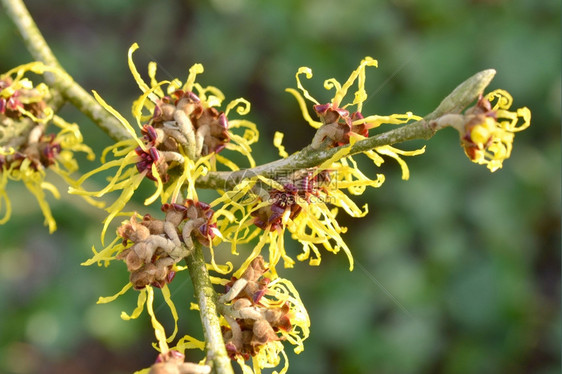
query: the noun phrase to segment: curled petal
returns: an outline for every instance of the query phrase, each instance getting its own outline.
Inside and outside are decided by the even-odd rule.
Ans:
[[[409,180],[409,169],[406,163],[399,155],[409,156],[413,156],[421,154],[425,152],[425,146],[420,149],[412,151],[404,151],[388,145],[384,146],[378,147],[371,151],[365,152],[366,155],[370,158],[378,165],[377,163],[385,161],[376,154],[385,155],[394,158],[398,162],[401,167],[402,171],[402,180]]]
[[[11,207],[11,202],[6,192],[6,187],[8,180],[9,172],[3,164],[0,174],[0,210],[2,209],[2,205],[5,205],[4,211],[5,209],[4,216],[0,220],[0,224],[6,223],[9,219],[11,215],[12,208]]]
[[[319,102],[315,100],[303,86],[300,80],[300,75],[305,74],[306,79],[311,79],[313,75],[311,69],[307,67],[300,67],[295,76],[297,81],[297,86],[302,92],[305,98],[311,101],[316,104],[319,104]]]
[[[197,63],[197,64],[192,65],[189,70],[189,74],[187,79],[186,82],[182,88],[182,90],[187,91],[193,91],[193,86],[197,75],[202,73],[204,72],[204,68],[202,64]]]
[[[27,189],[34,195],[45,218],[45,223],[49,228],[50,234],[56,230],[56,223],[52,215],[51,210],[46,200],[44,190],[48,190],[53,194],[55,198],[59,198],[59,193],[55,186],[49,183],[43,182],[34,177],[30,177],[30,173],[36,174],[37,177],[40,172],[35,172],[31,170],[23,171],[24,177],[23,175],[22,179]]]
[[[132,113],[137,122],[138,127],[142,128],[143,117],[142,114],[142,109],[147,106],[146,100],[149,99],[156,103],[158,99],[158,96],[154,94],[161,90],[161,86],[165,84],[169,84],[172,82],[166,81],[156,83],[152,88],[148,88],[133,104],[132,109]],[[153,110],[155,108],[149,108]],[[136,138],[136,132],[135,135]]]
[[[224,94],[217,88],[213,86],[202,87],[199,83],[194,83],[194,87],[197,91],[198,95],[201,100],[204,107],[218,107],[221,105],[225,98]]]
[[[103,304],[111,302],[118,298],[120,296],[127,292],[131,287],[132,289],[132,283],[129,282],[117,293],[115,295],[108,297],[99,297],[97,304]],[[139,297],[140,299],[140,294]]]
[[[319,121],[313,120],[309,113],[307,104],[306,102],[300,93],[296,90],[289,88],[285,91],[291,93],[297,100],[299,106],[303,115],[303,117],[310,125],[312,127],[316,129],[320,128],[323,124]]]
[[[273,145],[274,143],[274,145],[278,150],[281,157],[285,158],[289,156],[285,149],[285,148],[282,144],[282,139],[283,141],[284,134],[278,131],[276,131],[274,135]]]
[[[152,175],[155,177],[157,185],[156,191],[150,197],[145,200],[144,205],[148,206],[149,205],[153,203],[161,194],[162,196],[163,188],[163,182],[161,177],[158,171],[157,167],[155,163],[154,162],[151,166]]]
[[[137,306],[130,315],[123,311],[120,316],[123,320],[127,320],[134,319],[138,318],[142,312],[147,301],[148,295],[148,290],[152,290],[151,286],[146,286],[144,289],[140,290],[138,295],[137,302]],[[132,283],[129,283],[121,292],[125,291],[132,287]],[[100,303],[99,299],[97,303]],[[152,305],[152,299],[150,303]],[[118,294],[113,297],[120,295]]]
[[[174,348],[176,350],[183,353],[187,349],[195,349],[204,350],[205,348],[205,342],[203,341],[198,340],[190,336],[186,335],[180,339]]]
[[[124,249],[123,244],[116,244],[123,238],[116,237],[113,242],[99,252],[98,253],[92,245],[92,249],[94,256],[86,261],[81,263],[82,266],[88,266],[97,263],[99,267],[102,265],[102,261],[104,261],[106,267],[111,260],[115,259],[117,253],[118,253]]]
[[[492,104],[495,100],[494,106],[493,104],[492,110],[505,109],[509,109],[513,103],[513,99],[511,95],[506,91],[501,89],[498,89],[493,91],[486,95],[487,100],[489,100]]]
[[[332,78],[329,79],[325,80],[324,84],[324,88],[327,90],[335,89],[336,91],[336,93],[342,90],[341,85],[336,79]],[[337,104],[336,107],[338,106]]]
[[[373,115],[353,121],[352,124],[355,125],[365,124],[368,129],[376,128],[383,124],[401,124],[406,123],[412,120],[419,120],[423,119],[423,118],[413,114],[412,112],[408,112],[404,114],[394,114],[386,116]]]
[[[129,49],[128,54],[128,65],[131,72],[140,89],[144,93],[150,90],[148,86],[144,81],[137,70],[132,58],[133,53],[139,48],[138,44],[134,43]],[[149,98],[153,101],[157,100],[156,94],[150,94],[153,95]]]
[[[126,187],[123,188],[120,197],[109,207],[105,210],[110,213],[104,221],[104,225],[101,234],[101,240],[103,244],[104,242],[105,234],[110,224],[115,217],[120,213],[127,203],[131,198],[134,192],[144,177],[144,173],[132,177],[130,181],[126,181]]]
[[[226,107],[224,112],[227,117],[229,113],[232,109],[236,109],[236,112],[240,115],[245,115],[249,113],[251,106],[251,104],[247,100],[242,98],[238,98],[238,99],[231,101]]]
[[[353,84],[358,77],[360,77],[358,90],[355,96],[353,104],[357,105],[365,101],[367,97],[364,89],[365,75],[365,67],[370,66],[378,67],[378,62],[370,57],[366,57],[366,58],[362,60],[360,66],[352,73],[348,79],[336,93],[336,94],[332,100],[332,102],[335,107],[339,107],[343,99],[346,95],[348,90]]]
[[[140,147],[144,150],[146,149],[146,145],[138,138],[134,129],[129,123],[120,113],[110,106],[101,98],[96,91],[93,91],[93,95],[100,105],[101,105],[116,118],[117,118],[131,136],[131,137],[135,139]],[[148,91],[148,86],[147,89]]]

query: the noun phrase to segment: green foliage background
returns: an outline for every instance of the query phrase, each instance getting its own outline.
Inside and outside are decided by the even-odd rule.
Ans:
[[[390,160],[382,168],[388,177],[384,185],[355,200],[370,205],[369,218],[358,220],[341,217],[350,232],[345,236],[359,266],[350,274],[345,256],[325,254],[319,269],[300,264],[281,273],[293,280],[309,310],[313,326],[303,354],[290,356],[290,373],[560,373],[560,2],[553,0],[499,0],[445,1],[320,0],[100,1],[30,0],[27,6],[64,67],[88,90],[94,89],[129,117],[131,103],[138,93],[126,63],[126,51],[135,40],[142,47],[136,56],[141,72],[151,59],[159,62],[160,78],[186,77],[189,65],[201,61],[207,69],[200,82],[220,87],[229,99],[242,96],[253,102],[251,117],[261,128],[261,145],[256,148],[257,159],[265,162],[277,157],[270,146],[275,130],[284,131],[287,150],[292,153],[308,143],[314,133],[302,119],[294,99],[283,88],[295,86],[294,74],[300,65],[313,68],[316,81],[309,83],[318,99],[324,94],[321,84],[326,77],[344,80],[366,54],[378,59],[380,68],[368,71],[367,88],[371,98],[363,113],[387,114],[409,111],[425,115],[460,82],[481,69],[496,68],[498,73],[490,88],[506,88],[515,98],[515,107],[528,106],[534,115],[530,129],[516,136],[513,154],[501,170],[491,175],[484,167],[471,164],[462,153],[456,133],[444,130],[429,142],[426,154],[410,160],[411,181],[401,181],[398,166]],[[119,320],[120,310],[133,310],[135,298],[134,292],[109,305],[95,305],[98,296],[114,294],[128,280],[123,266],[115,265],[107,269],[79,267],[89,255],[92,244],[99,248],[100,212],[93,213],[74,197],[52,202],[60,230],[49,236],[32,196],[21,186],[12,185],[9,191],[17,212],[0,231],[0,373],[127,373],[151,364],[155,356],[149,344],[153,339],[147,318],[126,322]],[[17,33],[2,10],[0,14],[0,72],[30,60]],[[75,110],[65,106],[63,114],[81,124],[87,142],[99,151],[111,141]],[[191,288],[185,272],[173,282],[178,300],[192,301]],[[179,326],[183,331],[200,333],[198,315],[192,314]],[[366,173],[375,175],[375,167],[366,163]],[[403,146],[411,150],[423,143],[411,142]],[[83,161],[85,171],[93,166]]]

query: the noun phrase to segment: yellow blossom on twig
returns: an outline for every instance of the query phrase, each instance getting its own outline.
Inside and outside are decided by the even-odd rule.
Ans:
[[[180,189],[186,188],[185,196],[192,199],[196,198],[195,182],[198,177],[216,169],[217,161],[232,170],[239,170],[238,165],[219,153],[224,149],[240,153],[248,158],[250,166],[255,166],[250,147],[258,138],[256,126],[247,120],[226,120],[229,113],[235,110],[240,116],[248,113],[250,106],[245,99],[237,99],[226,105],[224,112],[219,112],[216,108],[222,104],[224,96],[220,90],[211,86],[204,87],[195,81],[197,75],[203,72],[203,66],[197,63],[189,69],[189,75],[184,85],[177,79],[170,81],[156,81],[156,63],[150,62],[148,69],[150,84],[144,82],[134,64],[132,58],[133,53],[139,46],[135,43],[129,50],[128,59],[131,72],[143,94],[133,103],[132,112],[141,136],[123,116],[110,106],[94,91],[94,95],[100,104],[118,119],[132,137],[106,148],[102,155],[102,166],[83,175],[78,182],[79,186],[92,176],[113,168],[118,168],[105,188],[97,191],[87,191],[80,187],[72,187],[70,191],[79,195],[100,197],[112,191],[121,191],[119,198],[105,210],[109,213],[102,231],[102,241],[109,224],[123,209],[143,180],[148,179],[155,183],[155,192],[144,201],[147,206],[160,197],[162,203],[176,203],[180,197]],[[241,128],[244,132],[241,136],[231,130]],[[106,162],[106,158],[110,153],[114,156],[113,160]],[[170,178],[170,173],[175,173],[174,178]]]
[[[47,101],[50,97],[50,90],[43,82],[36,86],[23,75],[29,72],[39,74],[55,70],[36,61],[15,68],[0,76],[0,208],[3,212],[0,224],[6,223],[10,218],[12,209],[10,200],[5,190],[9,180],[21,181],[37,200],[51,233],[57,228],[44,192],[49,191],[57,200],[60,195],[58,189],[52,184],[45,181],[47,168],[60,176],[71,186],[77,183],[70,177],[78,168],[73,152],[85,152],[89,160],[95,159],[92,150],[84,144],[78,125],[68,123],[54,114]],[[59,132],[47,134],[47,128],[52,124]],[[86,198],[91,203],[98,205],[91,200]]]
[[[461,142],[466,154],[470,160],[476,163],[486,165],[489,170],[493,172],[502,167],[503,161],[510,157],[515,133],[530,127],[531,111],[527,107],[520,108],[515,111],[509,111],[513,101],[511,95],[504,90],[496,90],[480,98],[476,106],[466,111],[464,126],[460,129],[461,135]]]
[[[226,293],[219,297],[220,309],[223,316],[222,323],[226,328],[223,333],[227,351],[232,360],[236,360],[241,367],[244,373],[260,373],[262,368],[273,368],[279,366],[282,356],[284,359],[284,366],[279,373],[286,373],[289,365],[282,341],[286,341],[295,346],[294,351],[298,354],[304,350],[303,342],[309,337],[310,319],[296,289],[289,280],[277,277],[273,272],[268,271],[262,257],[258,256],[252,261],[239,278],[235,277],[226,286]],[[245,363],[251,358],[252,369]]]
[[[368,97],[365,87],[366,76],[365,69],[369,66],[377,66],[377,61],[367,56],[357,69],[353,72],[345,83],[341,84],[333,78],[326,80],[323,86],[329,90],[334,89],[336,93],[329,104],[321,104],[303,87],[300,77],[304,73],[307,79],[312,78],[312,71],[308,68],[300,68],[296,75],[297,85],[301,92],[294,89],[287,89],[297,100],[306,121],[313,127],[318,129],[312,141],[312,147],[320,148],[326,145],[330,147],[346,145],[353,141],[363,139],[369,136],[369,130],[374,129],[384,124],[403,124],[413,120],[418,120],[422,118],[411,113],[386,115],[370,115],[365,117],[362,113],[363,105]],[[379,166],[384,162],[383,155],[393,158],[398,162],[402,169],[402,177],[405,181],[410,177],[407,165],[401,156],[411,156],[418,155],[424,152],[424,148],[413,151],[403,151],[389,145],[374,148],[363,153]],[[305,98],[314,104],[313,108],[320,121],[313,120],[308,110]],[[344,99],[348,96],[350,89],[357,81],[357,89],[353,94],[352,101],[344,104]]]

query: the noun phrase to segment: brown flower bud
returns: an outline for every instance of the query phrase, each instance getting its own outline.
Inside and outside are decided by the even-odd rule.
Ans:
[[[124,250],[115,257],[119,260],[124,260],[127,266],[128,271],[134,271],[140,268],[144,263],[144,262],[131,247]]]
[[[255,321],[254,325],[252,330],[254,335],[251,341],[251,346],[261,345],[265,344],[270,341],[279,340],[275,332],[271,326],[265,319]]]
[[[262,256],[258,256],[253,260],[245,271],[242,275],[242,279],[243,278],[249,281],[257,281],[263,274],[267,269],[265,266],[265,262]]]
[[[147,227],[136,222],[135,216],[131,217],[130,222],[123,225],[118,228],[118,235],[122,237],[126,240],[129,240],[136,243],[145,240],[150,236],[150,232]]]
[[[238,299],[233,303],[232,308],[235,310],[240,310],[244,308],[250,307],[252,306],[252,302],[250,300],[246,299]]]

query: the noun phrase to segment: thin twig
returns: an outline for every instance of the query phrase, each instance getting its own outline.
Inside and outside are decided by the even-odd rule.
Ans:
[[[489,69],[480,72],[469,78],[454,89],[440,104],[436,109],[421,120],[403,126],[368,138],[357,142],[351,146],[347,145],[339,147],[324,149],[315,149],[309,145],[298,152],[284,159],[278,160],[249,169],[245,169],[233,172],[210,172],[205,176],[200,177],[197,181],[197,187],[202,188],[230,190],[244,178],[260,175],[268,177],[272,177],[288,170],[298,170],[317,166],[328,160],[344,147],[351,147],[348,156],[386,145],[391,145],[414,139],[429,139],[439,130],[449,125],[438,120],[439,118],[460,112],[474,102],[489,84],[495,75],[495,70]]]
[[[220,374],[233,374],[231,361],[227,354],[217,313],[216,294],[210,280],[202,250],[200,246],[196,241],[193,253],[186,258],[189,271],[194,287],[195,294],[199,307],[200,316],[202,322],[206,345],[207,363],[213,367],[213,373]]]

